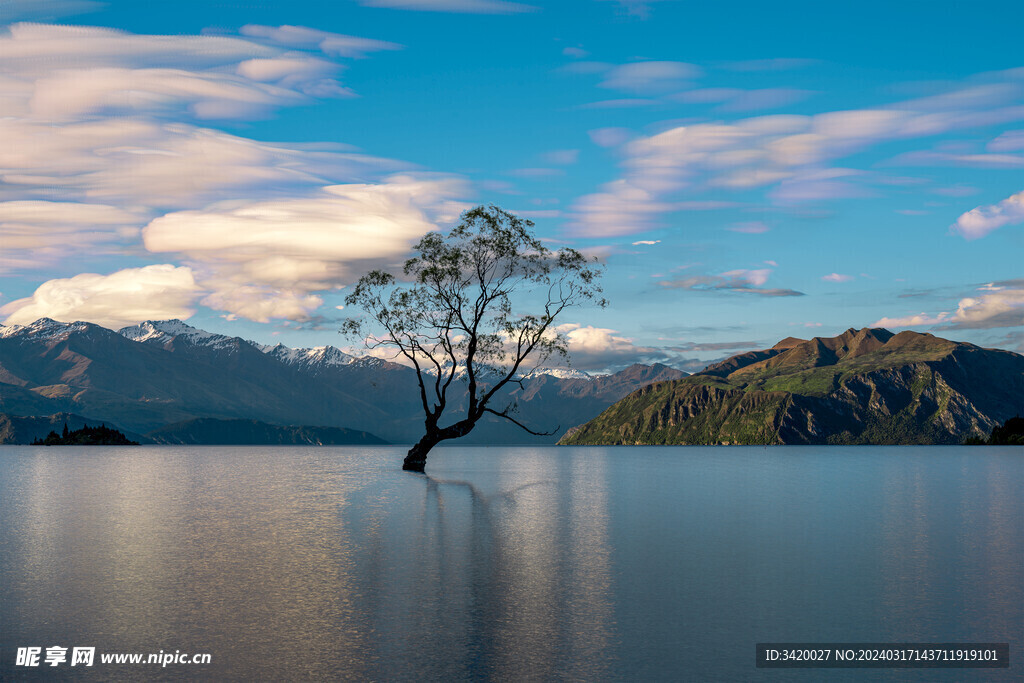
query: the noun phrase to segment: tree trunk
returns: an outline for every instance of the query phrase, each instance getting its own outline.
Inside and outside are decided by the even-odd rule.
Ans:
[[[447,427],[439,429],[435,426],[428,425],[427,432],[418,443],[411,448],[403,462],[403,470],[424,473],[427,455],[432,448],[443,440],[459,438],[469,433],[473,428],[479,416],[475,418],[466,419]]]
[[[423,473],[425,466],[428,452],[440,441],[435,435],[427,434],[422,437],[420,441],[411,448],[404,460],[402,470]]]

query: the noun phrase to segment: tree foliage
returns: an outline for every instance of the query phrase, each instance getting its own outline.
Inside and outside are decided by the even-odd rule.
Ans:
[[[1010,418],[1001,425],[996,426],[987,440],[982,438],[976,437],[969,438],[965,441],[965,445],[1024,445],[1024,418],[1018,416]]]
[[[468,210],[450,233],[429,232],[414,247],[414,256],[405,262],[401,278],[379,269],[363,275],[345,301],[347,306],[361,308],[367,315],[362,319],[348,319],[342,331],[363,339],[370,349],[389,349],[415,367],[420,398],[425,416],[425,435],[406,459],[406,469],[421,471],[428,450],[439,441],[465,435],[486,413],[499,416],[537,434],[513,418],[511,405],[497,410],[489,404],[505,387],[553,357],[567,357],[567,340],[552,324],[565,309],[587,303],[606,305],[599,282],[602,268],[573,248],[549,249],[530,232],[534,224],[491,204]],[[455,412],[460,418],[446,425],[442,422]],[[451,406],[457,396],[460,406]],[[491,373],[485,382],[482,374]]]

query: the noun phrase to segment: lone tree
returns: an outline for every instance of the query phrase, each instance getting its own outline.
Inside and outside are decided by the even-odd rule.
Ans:
[[[496,410],[490,405],[504,388],[554,355],[567,356],[567,341],[551,324],[565,309],[591,301],[605,307],[598,281],[601,271],[595,262],[571,248],[550,251],[531,232],[533,224],[493,205],[470,209],[447,235],[429,232],[414,247],[415,255],[404,263],[402,280],[378,269],[363,276],[345,302],[366,312],[366,319],[345,321],[343,332],[364,338],[368,348],[392,348],[415,368],[424,415],[425,434],[408,452],[402,469],[423,473],[428,452],[441,441],[466,436],[485,414],[498,415],[534,435],[542,435],[513,418],[513,403]],[[521,305],[534,310],[530,313],[519,313]]]

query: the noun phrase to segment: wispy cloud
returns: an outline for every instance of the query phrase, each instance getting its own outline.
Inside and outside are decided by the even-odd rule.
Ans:
[[[621,99],[602,100],[578,105],[577,109],[630,109],[658,106],[662,103],[656,99],[634,98],[623,98]]]
[[[677,89],[687,82],[700,77],[703,73],[701,68],[693,64],[671,61],[641,61],[616,66],[605,72],[603,80],[598,84],[600,87],[638,94],[653,94]]]
[[[1007,169],[1024,168],[1024,155],[987,153],[963,154],[926,150],[902,153],[888,161],[886,165],[897,166],[917,166],[921,167],[948,166],[967,168],[994,169]]]
[[[277,27],[258,25],[247,25],[240,28],[240,33],[245,36],[262,39],[271,44],[288,47],[318,50],[327,55],[356,58],[361,58],[373,52],[403,49],[401,45],[392,42],[341,34],[300,26],[285,25]]]
[[[4,0],[0,5],[0,24],[29,20],[40,21],[47,21],[56,19],[60,17],[82,14],[102,10],[108,3],[92,0]]]
[[[1003,152],[1024,151],[1024,130],[1014,130],[1004,132],[988,143],[986,147],[989,152]]]
[[[803,292],[790,289],[770,288],[764,287],[771,273],[771,269],[738,269],[715,275],[695,276],[677,280],[664,280],[659,282],[660,286],[668,288],[710,292],[719,291],[724,291],[770,297],[804,296]]]
[[[821,277],[823,281],[839,283],[852,281],[855,277],[851,275],[837,273],[833,272],[833,273]]]
[[[819,60],[803,58],[766,58],[726,63],[725,68],[736,71],[745,72],[771,72],[796,70],[806,68],[818,64]]]
[[[653,5],[660,2],[673,2],[677,0],[609,0],[617,3],[620,8],[627,14],[642,20],[650,19]]]
[[[579,155],[579,149],[559,149],[543,153],[541,157],[545,162],[557,165],[571,165],[577,162]]]
[[[3,244],[3,251],[0,255],[0,272],[57,265],[71,251],[90,250],[94,253],[102,252],[104,244],[122,242],[136,238],[139,231],[138,224],[145,216],[124,209],[104,204],[31,200],[0,202],[0,238]]]
[[[727,227],[726,230],[739,233],[748,234],[762,234],[770,231],[771,229],[768,225],[761,221],[749,221],[747,222],[736,223]]]
[[[758,116],[729,123],[715,122],[689,123],[620,143],[622,173],[596,193],[581,197],[574,206],[576,218],[571,227],[578,234],[609,236],[658,228],[660,215],[677,209],[673,200],[710,191],[745,191],[762,188],[769,202],[784,207],[877,195],[871,184],[876,173],[836,163],[888,142],[921,138],[1009,121],[1024,120],[1024,107],[1016,104],[1022,97],[1018,85],[999,83],[981,86],[962,86],[937,96],[900,101],[874,109],[827,112],[811,116],[785,115]],[[914,153],[929,164],[941,159],[985,167],[1015,168],[1024,161],[1009,153],[946,151]],[[708,102],[727,102],[738,95],[734,89],[708,89],[674,96],[701,98]]]
[[[510,14],[537,11],[537,7],[521,3],[502,0],[358,0],[361,5],[371,7],[420,11],[462,13],[489,14]]]
[[[814,95],[813,91],[791,88],[770,88],[747,90],[732,88],[699,88],[701,89],[688,90],[670,95],[667,99],[690,104],[717,104],[716,110],[722,112],[741,112],[766,111],[779,108],[800,102]]]
[[[196,125],[199,120],[252,118],[277,108],[305,104],[324,97],[346,97],[352,94],[337,78],[343,67],[337,57],[359,57],[375,51],[398,49],[396,44],[298,27],[246,26],[242,35],[142,35],[98,27],[15,24],[0,40],[4,64],[4,97],[0,99],[0,168],[4,168],[4,183],[0,184],[0,269],[10,272],[54,264],[72,253],[98,256],[114,248],[141,251],[138,242],[141,226],[168,211],[194,210],[222,200],[271,202],[314,194],[321,188],[381,176],[396,170],[396,163],[358,153],[341,145],[277,144],[245,138]],[[72,286],[63,281],[38,293],[51,309],[55,296]],[[247,284],[260,286],[256,276]]]
[[[528,168],[521,168],[508,171],[508,175],[519,178],[531,179],[556,177],[565,175],[565,170],[558,168],[532,167]]]

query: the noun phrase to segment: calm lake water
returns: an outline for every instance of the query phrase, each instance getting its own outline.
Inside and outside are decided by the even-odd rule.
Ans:
[[[431,453],[427,477],[400,472],[400,447],[289,448],[209,447],[54,448],[2,447],[0,459],[0,680],[30,674],[115,680],[177,679],[198,680],[810,680],[1021,680],[1024,668],[1024,449],[988,447],[440,448]],[[1011,670],[759,670],[754,667],[755,642],[1010,642]],[[17,647],[96,646],[94,667],[13,667]],[[100,665],[99,653],[161,652],[211,653],[212,665]]]

